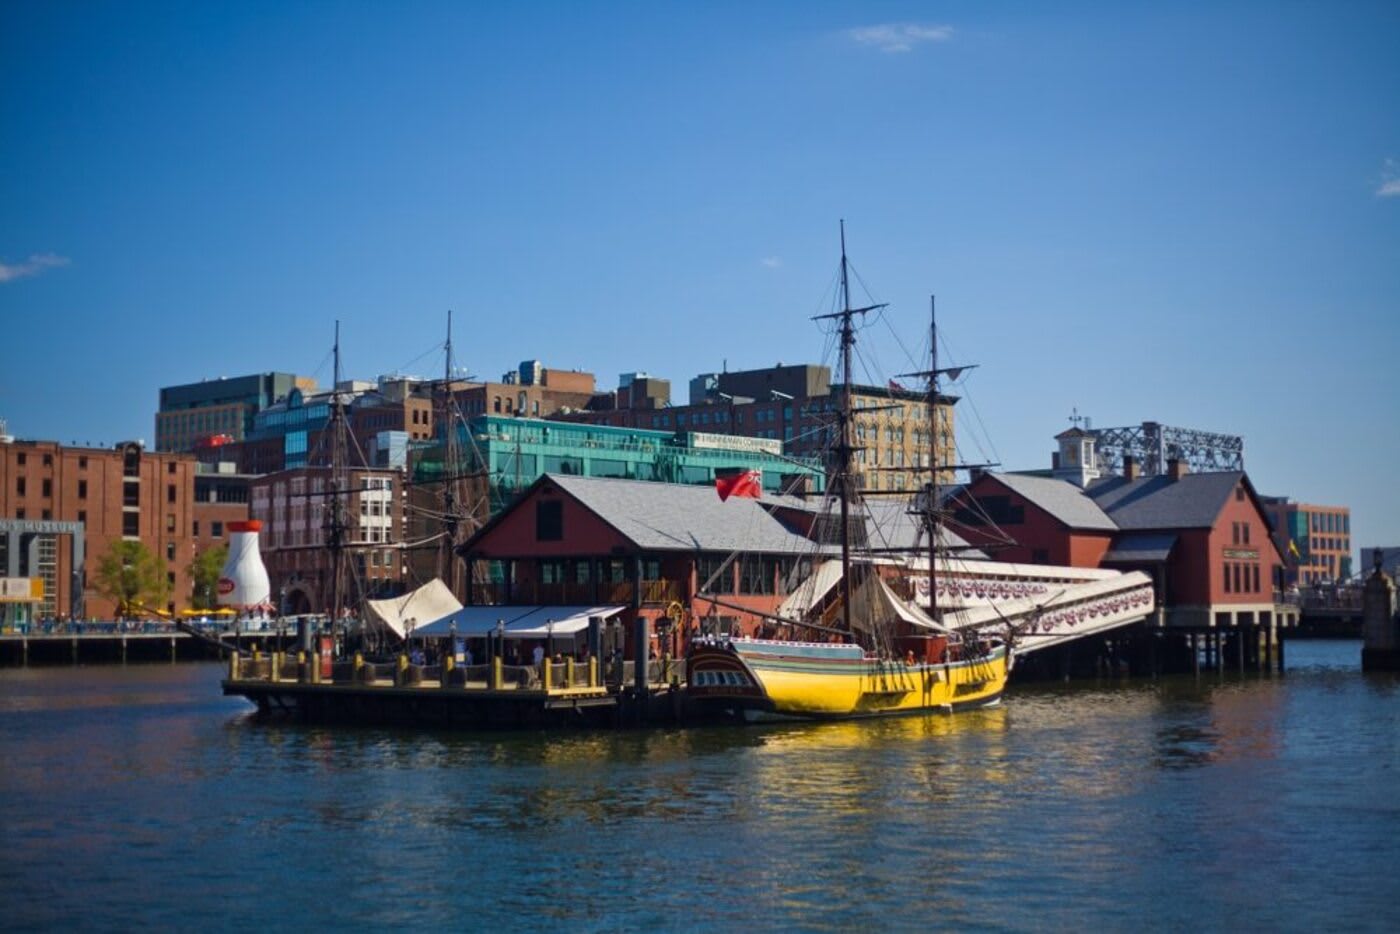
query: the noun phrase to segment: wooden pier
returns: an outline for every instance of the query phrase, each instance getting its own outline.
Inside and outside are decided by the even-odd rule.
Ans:
[[[245,651],[255,646],[270,649],[292,641],[292,636],[273,632],[261,632],[253,634],[228,632],[200,638],[176,630],[163,629],[155,631],[76,631],[13,633],[0,634],[0,667],[27,667],[33,665],[62,665],[176,662],[219,659],[230,652]]]
[[[246,697],[266,716],[286,716],[313,722],[420,725],[450,727],[610,726],[673,722],[681,718],[683,663],[666,660],[649,663],[639,683],[633,663],[616,663],[601,672],[596,657],[586,662],[544,660],[539,666],[511,666],[497,658],[483,665],[458,666],[449,658],[444,665],[414,666],[405,655],[390,663],[371,663],[360,657],[335,663],[304,653],[273,653],[230,657],[229,677],[223,682],[224,694]]]

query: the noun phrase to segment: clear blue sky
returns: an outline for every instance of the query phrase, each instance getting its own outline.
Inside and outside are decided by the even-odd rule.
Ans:
[[[671,378],[678,399],[695,372],[820,359],[825,342],[806,317],[822,309],[837,257],[837,218],[846,217],[854,265],[912,348],[919,346],[932,291],[952,348],[979,368],[966,385],[994,453],[1009,469],[1042,466],[1073,407],[1102,427],[1153,420],[1244,435],[1247,466],[1260,490],[1353,509],[1356,545],[1400,543],[1400,4],[1376,3],[227,3],[11,2],[0,9],[0,413],[18,437],[101,443],[151,435],[159,386],[273,369],[329,377],[324,361],[339,317],[347,375],[437,371],[446,309],[458,314],[457,357],[474,374],[494,378],[524,359],[595,371],[606,388],[631,369]],[[864,347],[890,373],[908,368],[881,325]]]

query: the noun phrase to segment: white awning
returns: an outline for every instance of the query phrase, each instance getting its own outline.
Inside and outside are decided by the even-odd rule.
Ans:
[[[506,638],[545,638],[549,636],[569,636],[586,629],[592,617],[610,618],[627,608],[622,605],[594,606],[533,606],[468,606],[413,630],[413,637],[435,637],[448,635],[454,630],[460,636],[480,636],[496,632],[500,626]]]
[[[393,632],[400,638],[404,637],[410,620],[417,632],[418,624],[441,618],[460,609],[461,605],[441,579],[435,578],[426,584],[407,594],[389,599],[365,601],[369,616]]]

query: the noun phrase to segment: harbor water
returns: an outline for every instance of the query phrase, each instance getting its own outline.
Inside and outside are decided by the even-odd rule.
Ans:
[[[286,930],[335,926],[539,930],[728,929],[880,930],[1400,929],[1400,680],[1361,674],[1357,641],[1291,643],[1287,675],[1014,686],[1000,708],[967,714],[849,723],[604,732],[484,734],[313,727],[256,720],[245,701],[219,695],[220,665],[199,664],[0,670],[0,923],[6,930],[145,927]]]

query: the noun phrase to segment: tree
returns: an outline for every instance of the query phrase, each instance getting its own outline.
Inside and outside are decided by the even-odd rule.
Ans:
[[[217,586],[223,567],[227,560],[228,552],[227,543],[199,552],[188,569],[193,585],[192,607],[196,609],[215,609],[217,605]]]
[[[169,595],[169,586],[164,563],[140,541],[120,540],[114,542],[99,562],[94,579],[97,591],[116,602],[118,615],[124,618],[140,616],[143,607],[161,607]]]

